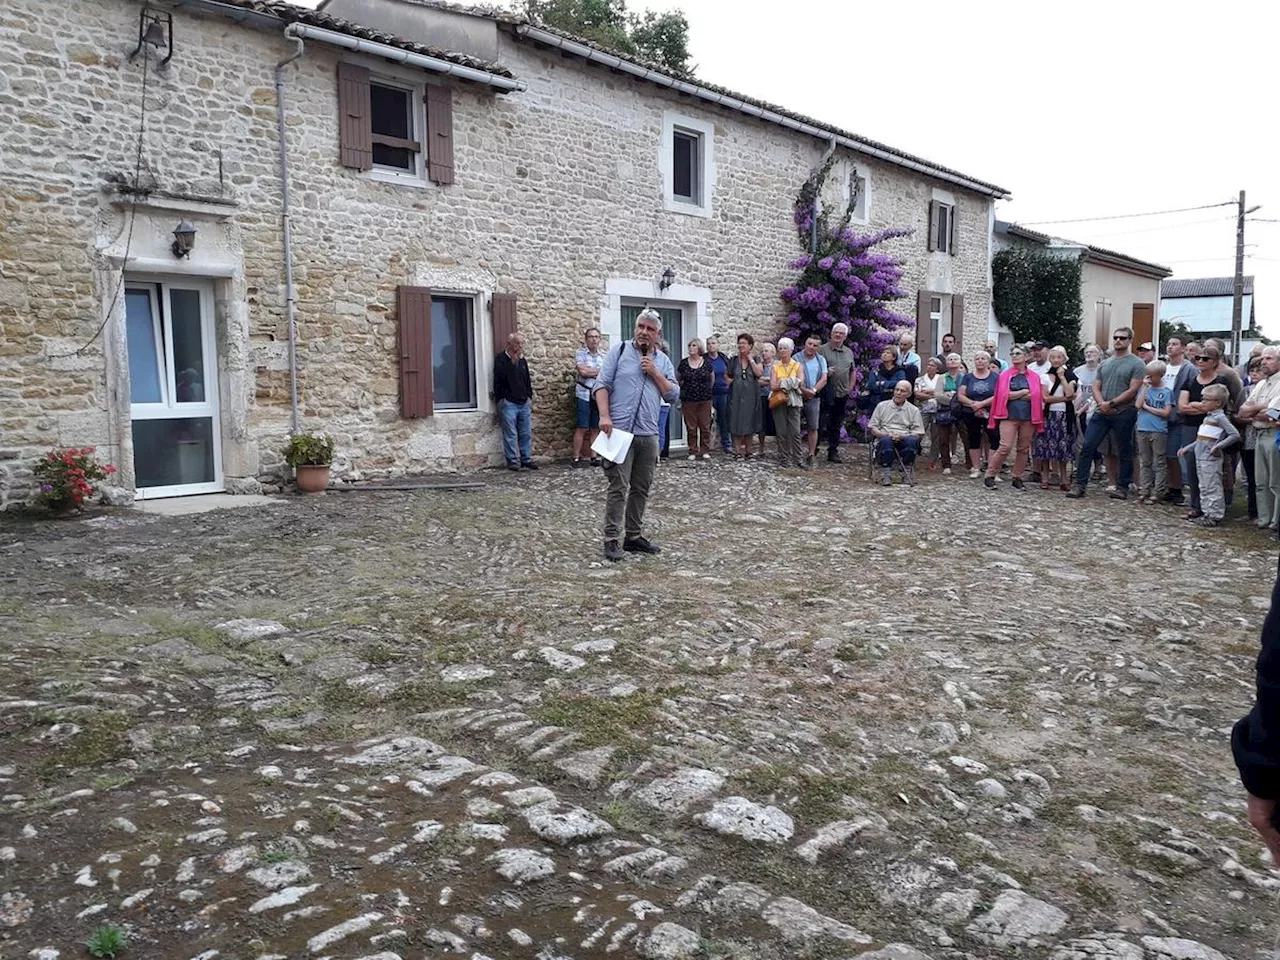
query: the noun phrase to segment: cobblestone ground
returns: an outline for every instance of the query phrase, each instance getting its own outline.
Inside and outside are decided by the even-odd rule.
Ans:
[[[97,924],[113,923],[127,935],[125,958],[330,958],[847,957],[893,960],[1022,956],[1054,960],[1272,958],[1277,881],[1246,823],[1226,736],[1252,698],[1252,662],[1275,568],[1275,546],[1242,525],[1189,530],[1170,509],[999,488],[930,476],[913,489],[873,487],[856,464],[801,475],[753,463],[679,464],[661,469],[650,519],[664,555],[607,566],[598,558],[603,479],[592,470],[492,476],[485,490],[342,494],[173,519],[123,512],[74,521],[4,520],[0,563],[0,958],[76,958]]]

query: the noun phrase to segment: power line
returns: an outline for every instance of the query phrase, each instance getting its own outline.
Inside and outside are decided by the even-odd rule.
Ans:
[[[1119,215],[1113,215],[1097,217],[1025,222],[1018,224],[1022,226],[1028,226],[1070,223],[1077,223],[1136,218],[1211,209],[1236,205],[1236,200],[1213,204],[1184,208]]]
[[[1096,237],[1106,237],[1127,236],[1133,234],[1173,230],[1187,227],[1221,223],[1236,220],[1235,214],[1228,216],[1221,216],[1209,219],[1150,227],[1118,232],[1110,232],[1090,235]]]

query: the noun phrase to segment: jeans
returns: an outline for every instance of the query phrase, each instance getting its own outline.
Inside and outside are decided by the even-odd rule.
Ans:
[[[644,517],[650,487],[655,473],[659,451],[659,437],[650,435],[634,437],[626,458],[619,465],[605,460],[604,471],[608,485],[604,531],[604,540],[618,540],[624,529],[626,540],[633,540],[641,536]]]
[[[1012,473],[1013,479],[1020,479],[1025,471],[1034,432],[1034,424],[1031,420],[998,420],[1000,441],[998,448],[989,458],[987,476],[996,477],[1012,451],[1015,455]]]
[[[820,406],[821,416],[825,418],[826,432],[826,440],[829,456],[837,452],[840,442],[840,435],[845,417],[848,397],[834,397],[822,400]]]
[[[1094,457],[1106,436],[1112,435],[1116,444],[1119,461],[1119,476],[1117,480],[1117,490],[1127,492],[1133,480],[1133,442],[1137,413],[1136,408],[1131,407],[1108,415],[1098,412],[1089,418],[1082,447],[1076,465],[1075,485],[1081,488],[1087,487]]]
[[[659,456],[666,456],[668,451],[669,437],[670,405],[664,403],[660,408],[658,434],[660,446]]]
[[[1165,495],[1167,487],[1166,450],[1169,433],[1161,431],[1138,431],[1137,438],[1140,468],[1138,485],[1140,495],[1161,500]]]
[[[920,450],[921,438],[910,434],[895,441],[890,437],[881,437],[876,439],[876,454],[879,465],[886,468],[893,465],[895,448],[904,467],[911,467]]]
[[[710,421],[711,417],[711,400],[695,402],[682,402],[681,406],[686,432],[689,453],[693,455],[709,453],[711,445]]]
[[[732,448],[732,440],[730,430],[730,396],[727,392],[713,395],[712,402],[715,412],[720,443],[723,452],[729,452]]]
[[[504,456],[507,464],[532,461],[531,442],[531,400],[518,404],[508,400],[500,400],[499,405],[502,427]],[[519,448],[517,462],[517,439]]]

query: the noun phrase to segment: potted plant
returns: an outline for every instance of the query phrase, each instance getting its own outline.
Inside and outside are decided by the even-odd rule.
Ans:
[[[68,515],[80,512],[85,502],[98,492],[98,484],[116,472],[113,465],[98,463],[93,446],[50,451],[34,466],[33,475],[40,485],[37,501],[59,515]]]
[[[334,446],[332,438],[326,435],[303,432],[291,436],[284,450],[285,461],[295,469],[298,489],[304,493],[319,493],[324,491],[328,484]]]

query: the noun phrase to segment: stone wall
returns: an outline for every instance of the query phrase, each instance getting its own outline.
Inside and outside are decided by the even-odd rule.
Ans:
[[[608,281],[654,281],[670,265],[683,285],[711,290],[708,314],[715,331],[771,333],[784,315],[777,293],[789,281],[785,263],[798,252],[790,215],[794,193],[824,151],[819,141],[546,52],[502,33],[498,58],[530,87],[503,97],[476,85],[454,85],[455,185],[384,183],[338,165],[336,65],[347,53],[314,41],[285,74],[303,424],[333,433],[340,449],[336,475],[353,478],[472,468],[500,461],[500,444],[485,391],[493,352],[486,298],[493,292],[515,293],[535,381],[535,448],[539,454],[566,454],[571,430],[568,375],[582,328],[599,324]],[[95,443],[131,477],[127,363],[118,272],[127,252],[130,269],[216,278],[224,469],[227,478],[278,478],[290,417],[273,67],[294,48],[277,34],[176,9],[176,51],[165,71],[148,71],[140,181],[156,189],[141,205],[104,187],[133,180],[143,80],[142,58],[130,60],[140,6],[117,0],[68,0],[55,22],[38,0],[11,0],[0,14],[0,205],[6,225],[0,250],[0,503],[26,495],[26,465],[48,447]],[[869,228],[910,227],[919,232],[888,246],[908,261],[904,288],[964,292],[966,342],[985,335],[989,298],[987,198],[860,156],[855,163],[872,178]],[[408,421],[399,416],[395,287],[408,283],[476,295],[481,380],[479,409]],[[664,212],[659,160],[664,110],[713,124],[717,181],[710,218]],[[960,224],[957,256],[926,253],[927,206],[936,188],[954,193]],[[188,262],[168,254],[169,232],[183,215],[198,226],[197,246]],[[364,58],[377,73],[421,82],[423,73]]]

